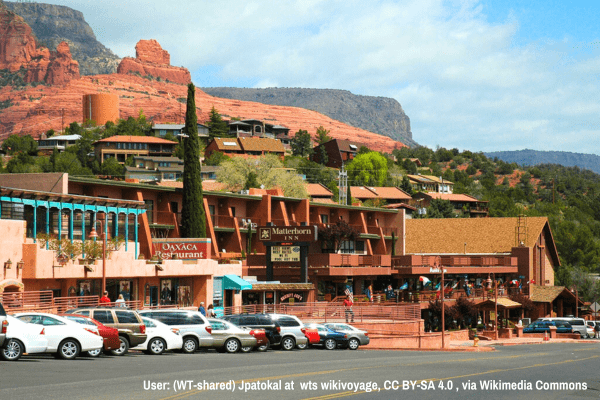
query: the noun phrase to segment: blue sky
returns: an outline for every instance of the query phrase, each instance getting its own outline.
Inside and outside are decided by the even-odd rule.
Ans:
[[[600,3],[587,1],[569,2],[560,1],[420,0],[395,1],[391,0],[322,0],[256,1],[224,0],[220,2],[172,0],[167,7],[165,1],[67,0],[46,0],[50,3],[66,5],[82,12],[99,40],[119,56],[135,56],[135,43],[140,39],[156,39],[171,55],[171,65],[188,67],[197,86],[332,88],[348,90],[356,94],[391,97],[399,101],[411,121],[413,139],[431,148],[438,146],[481,151],[532,149],[555,150],[600,154],[600,99],[598,95],[600,64],[600,29],[597,19]]]

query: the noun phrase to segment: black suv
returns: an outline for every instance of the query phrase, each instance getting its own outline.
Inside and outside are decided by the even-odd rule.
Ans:
[[[78,314],[88,316],[96,320],[109,327],[117,329],[119,334],[120,348],[109,351],[114,355],[119,356],[126,354],[130,347],[134,347],[145,342],[147,338],[146,332],[146,328],[141,318],[136,311],[118,307],[114,308],[110,307],[92,307],[90,308],[83,308],[65,311],[65,314]]]
[[[238,315],[228,315],[221,318],[237,326],[255,329],[264,329],[269,342],[264,349],[258,348],[259,351],[265,350],[270,346],[276,346],[280,345],[281,339],[281,328],[278,322],[273,320],[268,314],[240,314]]]

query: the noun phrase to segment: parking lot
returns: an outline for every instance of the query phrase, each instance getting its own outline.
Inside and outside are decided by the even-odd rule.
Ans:
[[[105,356],[95,359],[81,357],[72,361],[61,361],[49,356],[25,356],[17,363],[1,362],[0,398],[19,399],[35,398],[154,399],[198,398],[215,399],[238,398],[293,399],[350,397],[355,398],[462,398],[471,399],[488,398],[533,399],[598,398],[600,391],[598,368],[600,364],[600,342],[590,340],[571,344],[528,345],[503,347],[492,353],[377,351],[361,349],[356,351],[319,349],[222,354],[209,350],[191,354],[166,353],[156,357],[134,351],[122,357]],[[501,383],[514,384],[514,389],[498,390],[492,385]],[[550,390],[551,383],[563,383],[567,390]],[[218,383],[229,384],[236,388],[214,388]],[[517,385],[531,384],[533,388],[520,390]],[[402,388],[403,384],[411,381],[417,386]]]

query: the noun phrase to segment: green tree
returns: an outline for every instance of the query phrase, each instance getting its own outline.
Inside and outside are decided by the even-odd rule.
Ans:
[[[418,172],[417,167],[417,166],[413,161],[408,158],[406,158],[402,163],[403,168],[406,170],[408,174],[415,174]]]
[[[330,131],[325,129],[322,125],[317,128],[315,140],[318,144],[322,144],[327,142],[333,139],[331,136],[329,136]]]
[[[191,82],[188,86],[185,127],[185,132],[188,136],[183,140],[184,148],[184,160],[182,206],[182,237],[187,238],[202,238],[206,237],[206,217],[204,207],[202,186],[198,131],[197,130],[197,120],[195,100],[195,87]]]
[[[210,137],[229,137],[229,129],[226,121],[223,120],[221,115],[216,109],[213,105],[209,114],[209,120],[206,124],[209,129],[209,133]]]
[[[437,199],[433,199],[430,203],[430,205],[427,210],[427,218],[450,218],[455,217],[454,209],[450,201],[446,200]]]
[[[410,182],[410,180],[407,175],[403,176],[401,186],[400,184],[400,189],[412,196],[413,192],[413,188]]]
[[[12,134],[2,143],[2,151],[6,154],[13,155],[18,153],[23,152],[29,155],[33,156],[37,155],[37,142],[29,135],[20,136],[16,134]]]
[[[114,157],[109,157],[102,163],[100,171],[102,175],[110,176],[115,177],[124,177],[124,166],[119,163]]]
[[[312,140],[308,131],[304,130],[299,130],[291,140],[290,143],[292,154],[303,157],[309,157],[313,152]]]
[[[232,158],[228,156],[221,152],[215,151],[216,152],[212,152],[210,156],[204,160],[204,165],[209,166],[217,166],[221,164],[223,162],[231,159]]]
[[[387,158],[382,155],[379,152],[374,151],[358,155],[347,165],[348,177],[353,186],[361,185],[376,186],[383,186],[383,185],[387,178],[388,166]]]
[[[236,157],[222,163],[217,174],[217,180],[225,184],[229,190],[238,191],[248,187],[263,187],[267,189],[280,188],[283,190],[285,196],[301,198],[306,198],[307,194],[304,181],[298,174],[290,173],[283,165],[278,156],[272,154],[268,154],[255,159],[247,159]]]

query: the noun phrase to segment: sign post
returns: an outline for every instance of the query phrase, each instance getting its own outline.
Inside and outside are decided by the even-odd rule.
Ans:
[[[274,280],[273,262],[300,262],[300,283],[308,283],[308,247],[310,243],[316,241],[318,233],[317,226],[307,226],[306,223],[301,223],[301,226],[289,226],[281,227],[275,226],[271,223],[267,223],[268,226],[258,227],[258,235],[259,239],[266,247],[266,278],[268,282]]]

